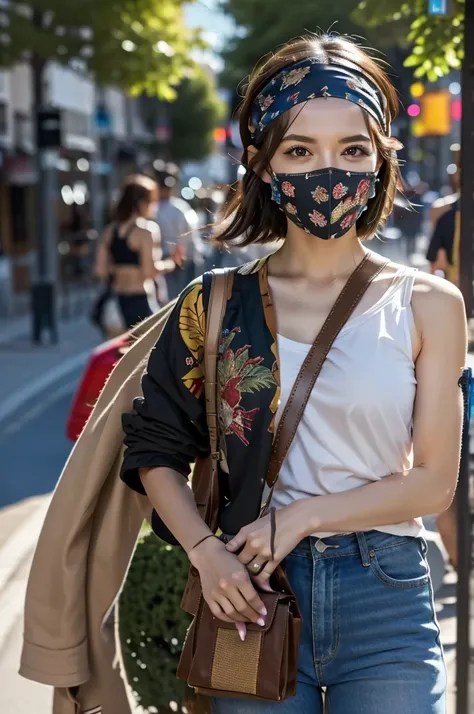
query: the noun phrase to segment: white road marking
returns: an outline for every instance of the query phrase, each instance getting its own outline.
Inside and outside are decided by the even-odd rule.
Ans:
[[[66,360],[61,364],[49,370],[39,377],[31,381],[2,402],[0,406],[0,429],[1,427],[1,422],[19,410],[23,405],[54,384],[71,373],[82,368],[85,364],[91,353],[93,348],[92,347],[87,350]]]

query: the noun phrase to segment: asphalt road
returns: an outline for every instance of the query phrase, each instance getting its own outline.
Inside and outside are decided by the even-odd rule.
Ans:
[[[73,394],[80,376],[79,372],[57,383],[50,389],[34,398],[30,403],[4,421],[0,426],[0,466],[2,474],[0,481],[0,508],[9,505],[14,504],[26,498],[51,492],[54,488],[71,448],[71,444],[65,435],[65,425]]]

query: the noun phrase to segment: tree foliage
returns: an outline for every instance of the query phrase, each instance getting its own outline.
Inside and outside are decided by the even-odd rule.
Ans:
[[[170,139],[161,149],[157,148],[158,153],[173,161],[180,163],[184,161],[199,161],[209,156],[214,147],[213,131],[224,118],[225,107],[218,94],[215,82],[201,66],[196,65],[176,87],[176,99],[172,102],[159,101],[156,97],[142,96],[140,100],[140,113],[148,129],[153,133],[159,125],[166,124],[170,130]]]
[[[157,538],[153,533],[149,533],[138,543],[119,602],[119,633],[123,662],[128,681],[138,704],[146,711],[152,708],[160,714],[170,714],[174,711],[181,711],[183,705],[187,705],[188,712],[192,710],[191,700],[193,695],[183,681],[176,679],[176,671],[187,629],[190,623],[190,617],[180,610],[180,601],[186,584],[189,562],[183,550],[177,547],[173,548]]]
[[[312,0],[299,0],[289,6],[286,0],[223,0],[223,10],[232,17],[240,30],[223,53],[226,66],[223,80],[226,85],[233,88],[246,76],[261,57],[293,37],[310,32],[326,31],[330,30],[339,33],[363,38],[362,44],[372,45],[382,50],[397,42],[392,30],[375,31],[354,14],[357,9],[359,0],[339,0],[332,2],[320,2],[316,3]],[[407,28],[400,27],[396,29],[403,35]]]
[[[74,61],[77,68],[92,72],[98,84],[118,85],[136,95],[143,92],[169,99],[174,97],[173,86],[177,85],[190,62],[189,55],[191,48],[202,44],[197,35],[185,29],[182,17],[183,0],[51,0],[37,0],[26,4],[20,0],[10,0],[0,8],[0,66],[10,66],[20,60],[35,58],[44,64],[51,60],[67,65]]]
[[[414,68],[414,75],[421,78],[425,76],[431,81],[435,81],[453,69],[459,69],[463,58],[464,12],[465,0],[452,0],[452,11],[448,17],[429,16],[427,12],[428,4],[427,0],[412,0],[408,3],[401,0],[362,0],[354,15],[355,19],[371,28],[397,28],[402,23],[410,23],[410,30],[406,39],[412,46],[411,53],[405,62],[405,66]]]
[[[177,162],[194,160],[198,161],[207,157],[212,151],[214,144],[213,131],[224,118],[225,108],[219,98],[213,81],[202,69],[196,68],[192,76],[186,78],[178,85],[176,100],[169,105],[168,112],[171,129],[170,149],[172,158]]]

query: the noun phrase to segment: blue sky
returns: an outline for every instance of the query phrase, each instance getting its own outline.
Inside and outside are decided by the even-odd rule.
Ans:
[[[205,53],[198,58],[201,61],[208,63],[215,71],[219,71],[222,67],[222,63],[217,55],[228,37],[233,35],[235,31],[232,21],[219,10],[219,0],[197,0],[191,4],[185,6],[185,16],[186,24],[190,27],[199,27],[204,29],[204,38],[215,51],[210,53]]]

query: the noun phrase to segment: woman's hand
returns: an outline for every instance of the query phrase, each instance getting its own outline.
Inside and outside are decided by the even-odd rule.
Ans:
[[[218,538],[209,538],[188,553],[192,564],[199,572],[204,599],[215,617],[226,622],[244,623],[253,622],[263,626],[267,612],[263,603],[251,581],[248,571],[236,556],[227,551],[225,546]],[[237,627],[242,640],[245,629],[241,627]]]
[[[254,583],[263,589],[268,589],[268,580],[276,568],[306,535],[308,520],[306,514],[306,505],[307,498],[293,503],[277,511],[275,515],[276,523],[276,529],[274,547],[274,556],[272,560],[271,541],[271,519],[268,515],[242,528],[239,532],[226,546],[228,551],[235,553],[242,549],[238,556],[239,561],[246,566],[257,564],[261,569],[260,573],[252,577]]]

